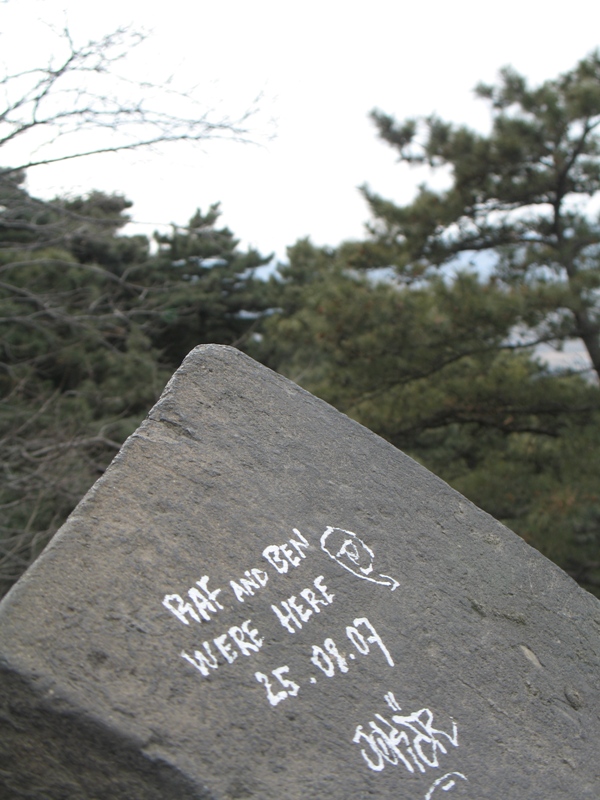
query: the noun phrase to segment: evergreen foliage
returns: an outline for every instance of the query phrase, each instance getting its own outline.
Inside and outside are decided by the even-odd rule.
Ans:
[[[279,312],[266,322],[261,352],[266,361],[407,451],[562,566],[587,588],[600,592],[600,451],[598,447],[600,352],[600,222],[588,205],[600,188],[600,55],[595,52],[566,74],[533,89],[510,67],[501,71],[499,86],[477,86],[476,95],[492,104],[492,127],[486,135],[432,117],[399,121],[377,110],[371,113],[380,136],[409,165],[447,171],[451,185],[442,191],[422,185],[413,201],[402,207],[363,187],[372,215],[366,240],[342,244],[337,250],[315,248],[305,240],[289,250],[289,262],[272,284]],[[580,340],[593,368],[582,375],[574,369],[555,370],[540,360],[537,347],[544,343],[560,348],[569,340]]]
[[[2,480],[0,487],[0,585],[3,590],[28,566],[147,413],[183,356],[198,343],[213,341],[243,345],[244,336],[255,325],[262,306],[253,288],[255,267],[266,262],[256,252],[241,253],[230,231],[217,228],[218,210],[215,205],[205,217],[197,210],[189,230],[178,229],[173,238],[159,237],[159,252],[152,254],[146,237],[120,235],[130,203],[120,196],[92,192],[90,196],[44,203],[28,196],[21,176],[11,173],[1,187],[4,205],[0,213],[0,444],[2,455]]]
[[[432,118],[399,122],[381,112],[372,112],[380,136],[410,165],[449,169],[452,184],[441,192],[422,185],[413,201],[401,207],[364,188],[373,215],[365,240],[318,248],[305,238],[288,249],[288,259],[268,281],[258,280],[256,270],[270,261],[253,250],[242,251],[231,230],[219,226],[219,204],[154,238],[123,235],[131,203],[121,196],[100,193],[45,202],[28,195],[23,170],[0,170],[0,447],[3,455],[0,499],[0,589],[6,589],[30,563],[147,412],[182,359],[197,343],[214,342],[235,345],[295,380],[412,455],[559,564],[588,589],[600,595],[600,327],[600,223],[586,205],[600,189],[600,55],[592,54],[569,73],[531,89],[513,69],[503,69],[498,87],[479,86],[476,93],[492,106],[492,126],[488,136]],[[593,370],[553,369],[539,357],[542,342],[558,347],[574,338],[583,343]]]
[[[241,345],[263,308],[251,287],[254,268],[265,261],[255,252],[241,253],[229,230],[216,228],[218,209],[214,206],[205,218],[198,210],[189,229],[174,228],[172,240],[158,236],[158,255],[144,236],[123,236],[130,202],[120,196],[94,192],[84,197],[43,201],[30,196],[25,187],[25,169],[101,153],[111,153],[176,142],[199,142],[214,138],[245,140],[253,107],[234,117],[216,115],[191,93],[179,91],[171,80],[159,85],[133,80],[124,71],[126,54],[145,38],[127,27],[84,43],[76,41],[68,29],[54,31],[55,38],[48,60],[4,69],[1,75],[0,146],[5,167],[0,170],[0,445],[1,451],[0,516],[0,594],[28,566],[152,405],[167,379],[190,348],[208,339]],[[85,136],[103,131],[101,140]],[[41,55],[30,48],[33,61]]]
[[[413,280],[477,254],[487,253],[495,278],[514,293],[521,305],[521,323],[529,329],[530,341],[559,343],[578,338],[586,349],[596,374],[600,376],[600,317],[598,307],[600,240],[600,220],[587,211],[588,202],[600,189],[600,52],[592,53],[571,71],[534,89],[512,67],[501,70],[499,86],[478,85],[475,93],[492,105],[492,129],[488,136],[435,118],[397,122],[390,116],[378,111],[371,112],[380,136],[398,153],[399,160],[409,164],[451,169],[451,188],[436,192],[423,185],[413,203],[400,207],[365,188],[364,193],[374,214],[373,236],[358,260],[365,266],[380,266],[382,256],[406,280]]]
[[[377,281],[352,269],[355,244],[334,250],[318,248],[305,239],[288,250],[289,261],[270,284],[280,310],[265,321],[258,355],[269,364],[403,449],[547,555],[593,592],[600,588],[600,466],[598,432],[598,385],[575,373],[556,373],[538,358],[533,347],[521,343],[512,331],[521,314],[510,293],[493,281],[465,271],[450,281],[434,273],[428,281],[406,285],[387,276]]]
[[[271,257],[262,257],[255,249],[242,252],[238,249],[239,243],[228,228],[216,228],[219,212],[219,204],[214,204],[205,216],[198,209],[185,228],[173,226],[171,236],[155,234],[155,239],[158,244],[158,254],[153,258],[145,275],[139,277],[152,289],[148,304],[156,316],[149,330],[152,343],[162,353],[162,361],[173,369],[177,368],[187,353],[197,344],[212,342],[231,345],[243,349],[267,306],[263,283],[255,278],[255,271],[269,262]]]

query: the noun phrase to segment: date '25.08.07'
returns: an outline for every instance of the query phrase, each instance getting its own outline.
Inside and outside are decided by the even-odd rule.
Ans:
[[[374,644],[380,648],[390,667],[394,667],[394,662],[387,648],[373,626],[366,617],[355,618],[352,625],[346,626],[346,636],[354,649],[346,655],[341,653],[333,639],[327,638],[322,645],[313,645],[310,661],[322,674],[329,678],[333,678],[338,673],[347,673],[350,668],[349,661],[355,660],[357,655],[368,656]],[[267,699],[271,705],[275,706],[289,697],[297,696],[301,687],[289,677],[289,667],[285,665],[271,671],[272,678],[259,671],[255,672],[255,677],[257,681],[265,686]],[[317,678],[313,675],[310,679],[311,684],[317,683]]]

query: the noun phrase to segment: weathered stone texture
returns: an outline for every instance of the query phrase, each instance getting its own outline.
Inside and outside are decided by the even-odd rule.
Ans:
[[[600,604],[545,558],[398,450],[303,390],[232,349],[210,345],[191,352],[156,406],[42,555],[0,606],[0,777],[6,798],[242,799],[452,798],[597,799],[600,795]]]

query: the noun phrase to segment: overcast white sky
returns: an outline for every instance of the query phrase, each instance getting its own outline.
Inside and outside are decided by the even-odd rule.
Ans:
[[[261,92],[260,111],[255,120],[257,145],[209,142],[201,149],[179,144],[155,152],[98,157],[30,170],[29,189],[40,196],[101,190],[122,192],[134,202],[133,216],[148,235],[161,223],[185,223],[199,205],[204,211],[214,201],[222,201],[223,220],[244,243],[284,257],[286,246],[309,234],[315,243],[335,245],[343,239],[360,237],[369,215],[357,187],[363,183],[396,200],[408,202],[417,182],[423,178],[396,164],[393,151],[377,140],[366,114],[375,106],[400,118],[434,112],[448,119],[485,129],[489,120],[486,104],[473,98],[472,87],[479,81],[493,82],[499,68],[509,63],[536,83],[567,70],[600,44],[600,5],[592,0],[574,0],[553,8],[546,0],[505,0],[502,4],[456,0],[410,3],[397,0],[212,0],[171,0],[159,3],[136,0],[104,0],[100,4],[68,0],[12,0],[0,6],[0,59],[7,68],[24,63],[24,56],[43,64],[50,39],[38,19],[62,27],[66,20],[76,40],[96,37],[126,23],[151,32],[147,41],[135,53],[128,68],[156,81],[173,74],[182,89],[196,83],[210,106],[220,97],[223,112],[236,115]]]

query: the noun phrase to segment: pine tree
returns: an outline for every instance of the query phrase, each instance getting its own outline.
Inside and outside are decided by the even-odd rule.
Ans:
[[[278,311],[264,320],[259,355],[264,361],[400,447],[510,527],[569,572],[587,588],[597,592],[600,587],[600,522],[598,414],[598,386],[577,374],[558,374],[537,358],[535,351],[512,334],[520,318],[520,308],[498,282],[464,271],[450,280],[434,272],[427,280],[405,284],[385,275],[377,280],[353,268],[360,245],[349,243],[335,250],[318,248],[303,240],[288,250],[289,263],[281,267],[271,286]]]
[[[588,202],[600,189],[600,55],[597,51],[582,61],[571,71],[532,89],[512,67],[501,70],[499,86],[478,85],[475,93],[492,105],[492,127],[488,136],[435,118],[399,122],[378,110],[371,113],[381,138],[394,148],[403,163],[450,169],[451,187],[441,192],[422,186],[413,202],[401,207],[364,188],[364,192],[373,213],[372,237],[357,257],[357,264],[369,267],[392,263],[403,280],[418,279],[440,269],[463,264],[470,258],[480,264],[484,253],[487,267],[506,291],[512,293],[520,307],[520,324],[528,329],[530,342],[548,342],[559,346],[570,338],[582,341],[596,374],[600,375],[600,316],[598,312],[600,222],[587,210]]]
[[[218,202],[205,215],[198,209],[185,227],[173,225],[171,235],[155,234],[158,252],[143,275],[139,275],[139,280],[150,288],[148,307],[154,316],[146,327],[154,347],[160,350],[163,362],[171,369],[177,368],[187,353],[198,344],[214,342],[246,348],[263,312],[268,306],[263,282],[255,277],[256,270],[270,262],[271,256],[263,257],[253,249],[242,251],[232,232],[227,228],[217,227],[220,211]]]
[[[254,279],[254,269],[268,261],[253,251],[242,252],[229,229],[216,227],[217,205],[205,217],[198,211],[187,228],[174,227],[172,237],[157,236],[158,252],[151,254],[147,238],[121,234],[131,203],[121,196],[93,192],[85,197],[42,202],[30,197],[15,175],[6,183],[0,211],[0,446],[2,466],[0,501],[0,593],[8,587],[34,559],[155,402],[171,374],[191,348],[205,341],[241,345],[248,341],[266,303],[263,283]]]

